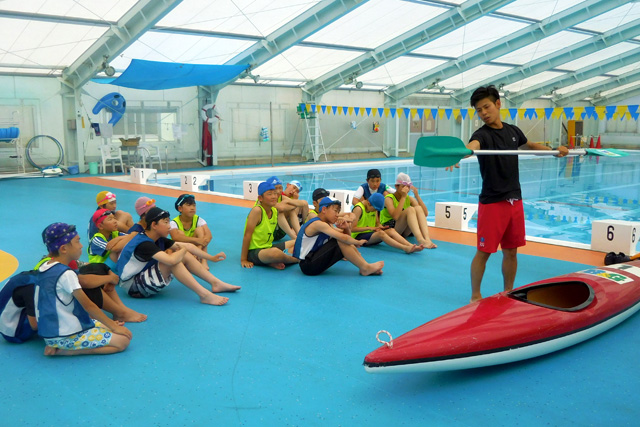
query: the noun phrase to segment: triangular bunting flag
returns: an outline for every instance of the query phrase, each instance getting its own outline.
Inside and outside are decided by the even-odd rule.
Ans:
[[[460,115],[460,109],[453,109],[452,111],[453,117],[457,120]]]
[[[365,107],[366,115],[368,116],[372,115],[371,114],[372,109],[368,107],[366,109]]]
[[[417,109],[414,108],[410,110],[410,112],[411,118],[415,118],[417,114]]]
[[[392,108],[390,109],[389,109],[392,118],[395,118],[396,113],[398,110],[399,109]]]
[[[384,108],[384,116],[388,118],[389,117],[390,109],[388,108]],[[392,116],[393,118],[393,115]]]
[[[326,114],[327,105],[326,107],[326,105],[322,105],[321,108],[322,113],[325,114]]]
[[[591,106],[587,106],[589,107],[584,107],[585,114],[586,118],[595,118],[596,116],[596,114],[595,107]]]
[[[552,108],[544,108],[545,116],[547,120],[550,119],[553,113],[554,109]]]
[[[438,115],[440,119],[443,119],[445,115],[445,110],[443,109],[438,109]]]
[[[452,109],[448,108],[447,108],[444,110],[447,118],[449,120],[451,119],[452,111]]]
[[[388,117],[388,109],[380,108],[379,108],[377,109],[378,113],[378,114],[381,118],[382,117],[384,113],[385,117]]]
[[[573,119],[574,117],[574,112],[572,107],[564,107],[563,110],[564,113],[566,118],[569,119]]]
[[[468,113],[468,109],[461,109],[460,112],[460,114],[463,120],[465,120],[467,117]]]
[[[616,111],[617,107],[618,106],[606,106],[605,108],[606,116],[607,120],[611,120],[614,115]]]
[[[437,118],[438,110],[434,108],[434,109],[429,110],[431,111],[432,118],[435,120]]]
[[[333,114],[334,115],[335,115],[337,110],[337,106],[333,106],[331,107]]]
[[[359,115],[360,109],[359,107],[354,107],[354,111],[356,116]]]
[[[342,112],[345,116],[347,115],[348,107],[344,106],[342,108]]]
[[[409,118],[410,113],[410,109],[408,108],[403,108],[402,111],[404,112],[405,118]]]
[[[509,114],[509,111],[506,109],[501,109],[500,112],[501,118],[502,120],[506,120]]]
[[[517,116],[517,109],[513,108],[509,108],[511,109],[508,109],[509,113],[509,115],[513,121]]]
[[[312,113],[316,113],[317,109],[317,105],[316,104],[312,104],[311,107],[311,111]]]
[[[425,110],[426,109],[417,109],[417,114],[420,120],[422,120]]]
[[[353,113],[353,111],[354,107],[348,107],[347,109],[348,115],[352,115]]]

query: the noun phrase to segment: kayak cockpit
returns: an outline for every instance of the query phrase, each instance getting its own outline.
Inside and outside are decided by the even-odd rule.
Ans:
[[[578,281],[560,282],[543,284],[515,290],[507,294],[509,297],[532,304],[556,310],[565,311],[578,311],[590,305],[594,298],[594,291],[588,284]]]

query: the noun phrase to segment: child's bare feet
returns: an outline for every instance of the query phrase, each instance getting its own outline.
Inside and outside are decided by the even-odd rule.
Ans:
[[[430,240],[426,240],[424,244],[422,246],[425,248],[429,249],[433,249],[437,248],[437,245]]]
[[[212,287],[212,292],[234,292],[240,289],[242,287],[233,285],[220,281],[216,283],[211,285]]]
[[[56,355],[59,349],[54,347],[48,346],[46,346],[44,351],[44,355],[47,356],[51,356]]]
[[[285,264],[281,262],[279,263],[277,263],[267,264],[271,267],[276,269],[281,270],[285,269]]]
[[[360,270],[360,274],[364,276],[375,275],[381,275],[382,273],[382,269],[384,266],[384,261],[377,261],[379,262],[372,263],[361,269]]]
[[[211,293],[200,297],[200,302],[204,304],[215,305],[219,306],[223,305],[227,303],[229,299],[226,297],[222,297],[217,295],[213,293]]]
[[[405,247],[404,251],[408,254],[421,251],[423,250],[423,247],[416,245],[412,245],[408,247]]]
[[[135,323],[147,321],[147,315],[137,312],[127,307],[120,315],[114,315],[114,320],[117,321],[127,322],[131,322]]]

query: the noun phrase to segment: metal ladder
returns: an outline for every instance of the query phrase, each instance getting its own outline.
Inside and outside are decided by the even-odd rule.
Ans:
[[[314,162],[318,162],[323,155],[324,157],[324,161],[328,161],[318,118],[316,117],[307,117],[303,118],[305,122],[307,138],[303,147],[303,155],[308,143],[309,145],[312,156]]]

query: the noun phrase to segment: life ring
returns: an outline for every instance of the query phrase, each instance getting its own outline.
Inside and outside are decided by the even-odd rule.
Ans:
[[[215,104],[207,104],[202,107],[202,108],[200,112],[202,121],[206,122],[204,123],[209,123],[211,119],[216,118],[221,121],[221,119],[216,108]],[[210,109],[212,113],[212,117],[209,117],[207,113]]]
[[[101,98],[93,108],[92,113],[96,115],[103,109],[109,110],[112,114],[111,118],[108,123],[115,125],[122,117],[125,111],[126,107],[126,101],[124,97],[120,94],[116,92],[108,94]]]

